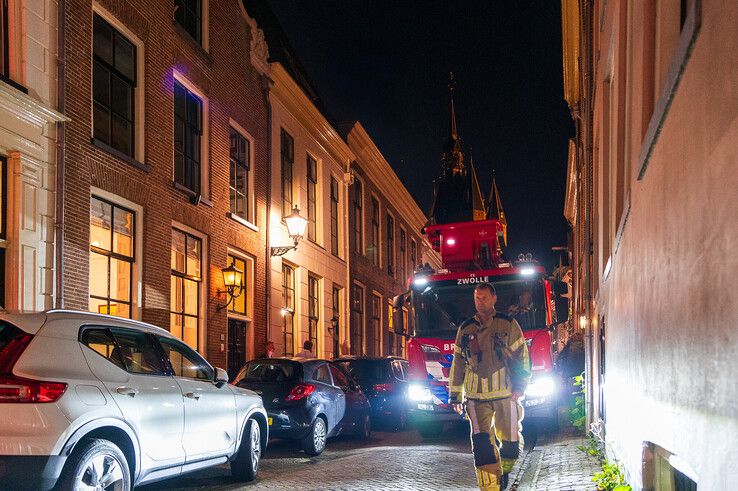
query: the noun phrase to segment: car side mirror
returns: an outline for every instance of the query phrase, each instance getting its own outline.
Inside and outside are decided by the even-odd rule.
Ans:
[[[228,383],[229,379],[227,372],[223,369],[219,368],[215,368],[214,383],[219,388]]]

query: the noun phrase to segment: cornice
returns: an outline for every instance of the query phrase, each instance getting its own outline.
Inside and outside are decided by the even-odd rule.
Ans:
[[[577,217],[577,175],[576,156],[577,148],[574,140],[570,139],[568,143],[568,160],[564,210],[564,216],[572,226],[575,225]]]
[[[66,116],[46,106],[30,96],[1,81],[0,82],[0,108],[10,113],[18,118],[35,126],[42,127],[47,124],[60,122],[69,120]]]
[[[279,62],[271,62],[270,67],[270,77],[274,83],[270,91],[270,96],[276,98],[284,107],[316,140],[320,144],[342,165],[357,158],[340,135],[327,120]]]
[[[427,218],[405,187],[366,131],[361,123],[357,121],[352,128],[348,136],[349,147],[356,153],[363,170],[369,178],[389,200],[397,211],[404,216],[407,222],[414,225],[419,229],[427,222]]]

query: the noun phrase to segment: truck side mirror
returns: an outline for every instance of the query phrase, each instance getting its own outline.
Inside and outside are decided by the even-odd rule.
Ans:
[[[568,285],[566,282],[556,281],[553,286],[555,307],[556,321],[558,323],[562,323],[567,321],[569,317],[569,306]]]
[[[393,310],[392,314],[393,322],[393,329],[395,334],[401,335],[405,334],[404,318],[402,309],[404,301],[408,293],[409,292],[405,292],[405,293],[395,296],[393,300]]]

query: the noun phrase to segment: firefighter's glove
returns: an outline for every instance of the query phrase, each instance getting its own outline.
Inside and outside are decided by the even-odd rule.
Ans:
[[[461,393],[451,392],[449,394],[448,400],[448,404],[452,405],[461,404],[462,402]]]

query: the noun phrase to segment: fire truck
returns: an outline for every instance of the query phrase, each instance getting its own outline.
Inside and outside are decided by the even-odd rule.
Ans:
[[[445,423],[464,420],[448,403],[448,384],[457,330],[461,323],[475,314],[473,291],[477,284],[487,282],[494,284],[497,294],[496,310],[513,316],[520,325],[526,339],[531,359],[532,377],[522,400],[526,419],[541,418],[554,425],[557,420],[557,403],[559,388],[554,370],[552,331],[554,326],[568,319],[568,302],[562,295],[567,291],[566,284],[549,278],[544,268],[529,255],[519,256],[516,261],[508,262],[503,259],[500,243],[504,229],[498,220],[492,219],[430,226],[424,228],[433,249],[440,253],[443,269],[434,270],[429,267],[422,267],[415,271],[407,291],[394,299],[394,325],[397,333],[408,337],[407,354],[409,365],[409,418],[424,438],[436,436],[443,431]]]

